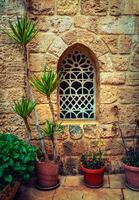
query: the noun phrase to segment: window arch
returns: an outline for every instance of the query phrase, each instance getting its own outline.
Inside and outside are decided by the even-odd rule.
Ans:
[[[96,119],[96,66],[95,61],[91,52],[88,48],[80,44],[75,44],[67,49],[62,55],[59,60],[58,67],[62,74],[62,77],[59,86],[59,99],[60,115],[60,119]]]

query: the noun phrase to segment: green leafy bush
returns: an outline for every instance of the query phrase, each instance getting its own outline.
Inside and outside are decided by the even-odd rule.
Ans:
[[[0,133],[0,190],[8,184],[12,184],[13,182],[17,180],[22,181],[28,181],[32,172],[33,173],[36,156],[37,147],[31,146],[16,136],[12,134],[5,133]]]

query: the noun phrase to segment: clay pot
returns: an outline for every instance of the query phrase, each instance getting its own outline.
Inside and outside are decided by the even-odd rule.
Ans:
[[[58,182],[59,170],[59,165],[54,163],[42,162],[37,162],[36,164],[37,180],[37,184],[41,187],[45,187],[43,188],[51,187],[55,186]]]
[[[82,172],[83,170],[84,177],[84,181],[86,186],[93,188],[98,188],[103,186],[103,181],[104,173],[106,169],[106,167],[105,166],[99,169],[88,169],[82,166],[81,167]]]
[[[127,187],[133,190],[138,191],[139,191],[139,167],[127,166],[129,165],[123,164],[123,166],[125,174],[125,183]]]
[[[20,182],[16,181],[18,182],[15,182],[11,185],[7,185],[0,193],[0,200],[13,200],[20,186]]]

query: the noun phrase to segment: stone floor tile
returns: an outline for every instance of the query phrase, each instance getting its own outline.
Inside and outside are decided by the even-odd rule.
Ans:
[[[104,183],[103,188],[109,188],[110,187],[109,183],[109,179],[108,175],[104,175]]]
[[[92,189],[86,188],[86,189],[70,187],[64,187],[66,188],[61,188],[57,189],[55,194],[54,195],[54,199],[52,200],[101,200],[99,199],[104,200],[123,200],[123,196],[121,190],[119,189],[105,189],[107,188],[99,189]]]
[[[68,177],[64,176],[60,176],[60,185],[63,186],[65,185],[66,179]]]
[[[117,174],[113,175],[109,175],[110,187],[111,188],[125,188],[124,181],[124,175],[122,174]]]
[[[80,187],[84,186],[83,176],[67,176],[65,181],[62,185],[67,187],[78,186],[82,186]],[[105,175],[104,178],[104,183],[103,187],[106,188],[110,187],[109,186],[109,180],[107,175]]]
[[[83,200],[123,200],[123,195],[121,189],[113,189],[107,188],[104,188],[100,189],[95,189],[85,190],[83,196]]]
[[[66,179],[65,184],[63,186],[69,187],[80,186],[83,184],[83,176],[67,176]]]
[[[125,200],[139,200],[139,192],[137,192],[127,189],[123,189],[124,199]]]
[[[76,188],[72,187],[74,188],[70,187],[65,187],[57,189],[55,195],[54,193],[54,197],[53,200],[82,200],[83,198],[83,190],[78,189],[75,187]]]

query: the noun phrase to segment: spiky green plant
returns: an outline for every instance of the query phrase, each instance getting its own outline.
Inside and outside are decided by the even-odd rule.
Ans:
[[[35,74],[33,77],[31,81],[30,82],[33,87],[41,93],[47,96],[48,97],[50,96],[57,87],[59,83],[61,77],[60,72],[56,74],[52,68],[48,69],[48,71],[46,71],[46,67],[44,67],[44,69],[42,73],[41,78],[38,78]]]
[[[4,29],[4,31],[9,37],[10,38],[17,43],[22,46],[24,46],[30,42],[36,35],[38,32],[38,31],[36,27],[36,23],[34,23],[27,18],[27,16],[23,16],[19,18],[17,15],[17,19],[16,22],[13,22],[9,21],[10,31],[5,31]]]
[[[32,78],[30,82],[32,87],[38,91],[42,94],[46,95],[46,96],[48,100],[49,104],[53,119],[53,124],[55,124],[55,119],[54,110],[51,100],[51,95],[58,86],[61,78],[61,73],[59,72],[56,74],[52,68],[48,69],[48,71],[46,71],[46,67],[44,67],[44,70],[43,70],[40,78],[35,75]]]
[[[51,137],[53,150],[54,158],[55,162],[57,160],[57,156],[56,145],[54,134],[56,125],[55,115],[53,106],[51,98],[51,96],[54,91],[58,86],[61,78],[61,73],[55,73],[53,69],[51,68],[46,71],[46,67],[44,67],[44,70],[43,70],[40,78],[35,75],[32,78],[30,82],[32,87],[38,91],[42,94],[43,94],[47,97],[51,113],[52,113],[52,123],[48,122],[48,119],[46,122],[46,128],[47,132],[51,130]]]
[[[31,131],[30,127],[28,123],[28,118],[35,107],[36,106],[36,102],[32,100],[28,99],[27,99],[24,97],[23,96],[20,100],[16,101],[14,101],[13,110],[13,111],[23,119],[26,126],[28,139],[30,142],[31,136]]]

